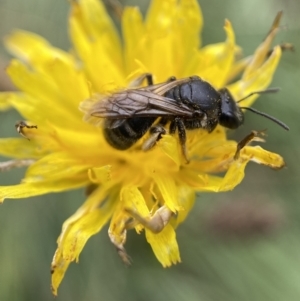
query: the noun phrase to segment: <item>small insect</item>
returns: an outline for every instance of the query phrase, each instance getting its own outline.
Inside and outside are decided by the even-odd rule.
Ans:
[[[210,84],[199,77],[195,76],[177,80],[173,77],[166,82],[159,84],[153,85],[152,74],[145,74],[136,81],[138,85],[145,77],[149,85],[147,87],[135,88],[119,91],[109,96],[98,99],[94,103],[91,99],[86,101],[81,104],[81,108],[85,113],[85,120],[89,120],[99,125],[99,118],[104,120],[104,135],[108,143],[115,148],[121,150],[125,150],[131,147],[149,131],[150,136],[143,146],[143,150],[150,150],[162,136],[167,133],[166,126],[169,125],[169,134],[174,134],[178,131],[178,136],[184,158],[189,162],[186,146],[186,130],[191,130],[200,128],[212,132],[218,124],[230,129],[236,129],[244,123],[244,114],[242,109],[246,109],[271,120],[287,130],[290,130],[287,125],[275,118],[267,114],[248,107],[241,107],[238,103],[243,100],[254,94],[277,92],[277,88],[254,92],[242,99],[236,102],[227,88],[217,90]]]
[[[18,121],[15,125],[15,127],[18,133],[25,138],[29,140],[30,140],[26,135],[24,132],[24,128],[28,128],[30,129],[34,128],[36,129],[38,128],[37,125],[29,125],[24,121]]]

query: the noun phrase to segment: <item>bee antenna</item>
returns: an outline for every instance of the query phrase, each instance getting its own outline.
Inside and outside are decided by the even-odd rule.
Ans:
[[[265,113],[257,110],[253,108],[247,107],[240,107],[241,109],[245,109],[250,111],[256,114],[264,117],[274,122],[286,130],[289,130],[289,128],[286,124],[272,116]]]
[[[261,94],[276,93],[281,90],[280,89],[280,88],[275,87],[273,88],[269,88],[265,90],[257,91],[252,92],[248,94],[248,95],[237,101],[237,103],[238,103],[248,98],[253,95],[257,94]]]

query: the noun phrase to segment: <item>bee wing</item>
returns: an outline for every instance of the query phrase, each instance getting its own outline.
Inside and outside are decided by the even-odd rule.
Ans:
[[[183,83],[185,83],[191,80],[191,78],[195,78],[195,77],[199,78],[198,76],[194,76],[192,77],[190,77],[172,81],[161,83],[155,85],[143,87],[142,87],[137,90],[143,90],[150,91],[157,94],[162,95],[171,89]]]
[[[80,109],[86,113],[84,119],[97,125],[101,124],[101,119],[104,118],[110,120],[104,125],[113,128],[119,126],[125,119],[135,117],[151,117],[172,116],[193,117],[193,112],[189,107],[183,104],[179,104],[173,99],[162,96],[165,93],[176,86],[190,80],[190,77],[178,80],[141,88],[124,90],[113,94],[109,96],[101,98],[95,101],[93,99],[84,101],[80,106]]]

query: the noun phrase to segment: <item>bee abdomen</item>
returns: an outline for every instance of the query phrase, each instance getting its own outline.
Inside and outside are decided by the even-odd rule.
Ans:
[[[156,117],[137,117],[133,118],[130,118],[126,120],[119,126],[115,128],[104,128],[104,135],[108,143],[115,148],[120,150],[124,150],[129,148],[147,132],[156,119]]]

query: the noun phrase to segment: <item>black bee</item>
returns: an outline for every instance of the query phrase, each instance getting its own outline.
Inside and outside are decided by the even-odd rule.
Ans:
[[[141,82],[145,77],[149,83],[147,87],[129,89],[120,91],[106,97],[102,98],[95,102],[89,100],[82,103],[81,108],[86,114],[84,119],[104,118],[104,135],[108,143],[116,149],[124,150],[129,148],[133,145],[150,130],[150,137],[143,145],[144,150],[150,149],[166,132],[165,126],[169,123],[169,133],[173,134],[177,131],[183,154],[188,163],[188,157],[186,147],[186,130],[201,128],[211,132],[215,129],[218,124],[230,129],[235,129],[244,123],[244,114],[242,109],[246,109],[263,116],[275,122],[287,130],[288,126],[271,116],[251,108],[244,107],[240,107],[234,99],[226,87],[218,91],[211,85],[197,76],[194,76],[177,80],[172,77],[166,82],[153,86],[152,77],[149,73],[140,78],[137,82]],[[247,96],[248,97],[256,93],[274,92],[278,89],[270,89],[264,91],[254,92]]]

